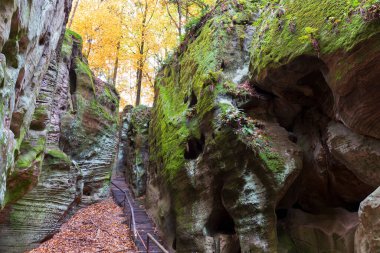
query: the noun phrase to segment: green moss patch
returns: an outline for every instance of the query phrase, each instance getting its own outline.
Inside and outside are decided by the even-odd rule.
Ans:
[[[151,144],[151,159],[162,162],[164,170],[169,179],[173,178],[180,169],[183,168],[185,161],[184,154],[187,142],[191,137],[200,135],[199,130],[199,123],[204,116],[215,108],[215,94],[214,87],[216,86],[214,75],[220,68],[221,57],[224,44],[226,40],[223,33],[217,28],[213,20],[209,20],[203,27],[199,35],[188,44],[186,49],[178,59],[174,59],[163,68],[156,82],[156,86],[158,90],[153,122],[151,131],[155,137]],[[191,105],[191,99],[192,93],[196,98],[196,103]],[[219,37],[219,41],[214,39]]]
[[[90,103],[90,107],[88,108],[91,114],[95,115],[96,117],[100,119],[104,119],[110,122],[118,123],[118,117],[117,113],[110,113],[104,106],[99,103],[98,103],[96,99],[92,99]]]
[[[56,149],[52,150],[49,150],[45,153],[49,156],[55,159],[71,164],[71,160],[70,159],[63,151]]]
[[[85,85],[90,84],[92,89],[93,93],[96,94],[96,91],[93,76],[91,71],[88,65],[78,58],[76,58],[75,61],[75,70],[77,75],[78,81],[79,86],[80,84]],[[81,76],[85,77],[86,79],[81,82],[79,82],[81,78]],[[85,80],[87,79],[88,77],[88,80]]]
[[[65,39],[71,37],[69,38],[74,38],[76,40],[80,43],[80,47],[82,47],[83,43],[83,41],[82,36],[75,32],[69,29],[66,29],[65,34]]]
[[[40,138],[35,145],[32,145],[28,143],[24,143],[21,145],[21,149],[24,150],[29,150],[24,153],[21,154],[18,158],[16,162],[16,168],[20,169],[24,169],[29,168],[33,165],[34,162],[38,161],[38,156],[44,151],[45,145],[45,138]]]
[[[256,23],[259,29],[254,38],[252,45],[251,62],[254,72],[258,74],[267,67],[275,67],[290,61],[301,55],[320,55],[329,54],[341,50],[347,51],[353,48],[355,45],[379,32],[378,25],[373,22],[367,22],[364,17],[360,14],[360,10],[366,9],[368,5],[377,1],[372,0],[362,1],[356,1],[338,0],[334,1],[324,0],[319,1],[311,0],[282,0],[272,2],[265,7]]]
[[[29,177],[25,177],[25,175],[14,180],[18,183],[14,184],[8,185],[7,190],[5,193],[4,202],[4,206],[17,200],[24,196],[26,194],[33,183],[34,182],[32,178],[33,176],[31,171]]]
[[[131,114],[131,125],[132,123],[134,129],[136,130],[137,134],[143,134],[147,132],[150,119],[150,108],[146,106],[142,105],[140,105],[132,109]]]

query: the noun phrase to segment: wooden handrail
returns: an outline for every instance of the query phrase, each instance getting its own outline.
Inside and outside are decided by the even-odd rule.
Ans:
[[[150,233],[147,233],[147,253],[149,253],[149,244],[150,240],[156,244],[156,246],[158,246],[164,253],[168,253],[170,252],[166,250]]]
[[[136,239],[137,234],[135,218],[134,210],[130,200],[128,196],[127,192],[122,189],[114,183],[111,180],[111,184],[115,186],[117,188],[124,193],[124,200],[123,199],[124,204],[124,208],[125,210],[125,205],[126,201],[125,200],[127,200],[129,207],[131,215],[132,231],[133,233],[134,239]]]
[[[135,242],[136,238],[140,240],[147,251],[149,253],[149,244],[150,240],[154,243],[165,253],[170,253],[149,233],[147,233],[147,241],[146,245],[143,239],[139,233],[136,228],[134,209],[129,198],[127,191],[125,191],[111,181],[111,184],[124,193],[124,199],[122,203],[124,202],[124,207],[123,211],[125,211],[125,203],[128,202],[128,204],[130,211],[131,215],[130,222],[130,228],[132,229],[134,242]]]

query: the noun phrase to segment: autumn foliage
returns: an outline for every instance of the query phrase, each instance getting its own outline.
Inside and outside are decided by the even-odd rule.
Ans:
[[[88,57],[90,66],[99,77],[115,84],[122,96],[121,108],[128,104],[151,104],[153,99],[153,87],[155,74],[161,63],[169,56],[185,34],[185,24],[195,20],[206,11],[214,0],[167,0],[163,1],[155,0],[75,0],[71,18],[72,22],[69,23],[70,28],[83,36],[83,54]]]

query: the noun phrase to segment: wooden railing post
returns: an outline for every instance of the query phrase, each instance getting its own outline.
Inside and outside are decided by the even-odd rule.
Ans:
[[[150,239],[148,235],[147,236],[147,253],[149,253],[149,251]]]

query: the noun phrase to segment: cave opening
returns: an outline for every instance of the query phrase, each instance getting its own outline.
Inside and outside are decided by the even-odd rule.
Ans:
[[[220,206],[218,208],[214,208],[206,223],[206,227],[211,236],[218,234],[232,235],[236,234],[235,228],[235,224],[232,217],[231,216],[224,207]]]
[[[353,243],[353,234],[351,230],[338,230],[327,233],[331,228],[337,228],[343,224],[354,227],[358,218],[358,211],[360,204],[374,189],[360,180],[339,160],[333,154],[328,144],[330,123],[336,121],[334,111],[334,98],[325,75],[329,71],[322,61],[309,59],[310,64],[306,69],[302,68],[303,76],[294,78],[292,73],[281,73],[290,76],[287,80],[289,83],[273,91],[276,95],[273,99],[273,112],[280,125],[288,131],[288,138],[291,142],[296,143],[303,153],[302,171],[278,204],[275,211],[277,222],[277,234],[279,241],[279,249],[288,247],[289,241],[294,249],[304,247],[300,245],[308,244],[308,249],[324,249],[312,236],[317,233],[337,252],[346,252],[346,245],[340,245],[340,238],[348,238],[347,245]],[[331,236],[336,232],[337,237]],[[302,65],[298,61],[297,66]]]
[[[187,160],[194,160],[198,158],[199,156],[203,151],[205,143],[205,138],[204,134],[201,134],[201,138],[199,139],[193,137],[188,140],[184,154],[184,158]]]

